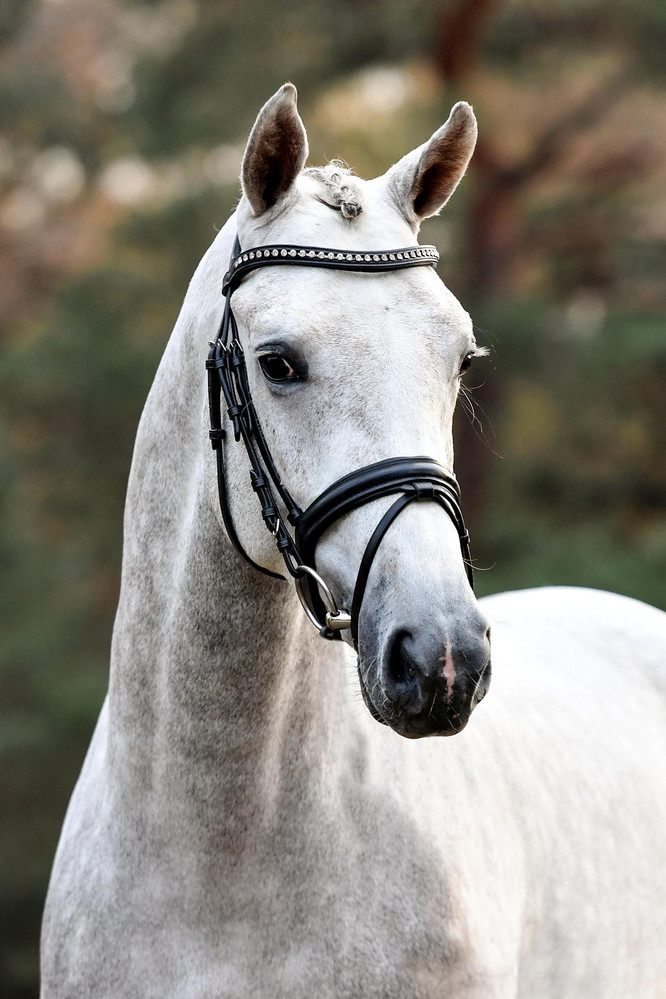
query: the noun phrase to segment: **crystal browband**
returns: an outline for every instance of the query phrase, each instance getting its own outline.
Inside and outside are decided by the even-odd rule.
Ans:
[[[226,295],[229,290],[233,290],[249,272],[256,268],[274,264],[290,264],[304,266],[325,264],[328,268],[353,271],[373,272],[392,271],[401,268],[421,265],[436,267],[439,255],[435,247],[430,245],[408,247],[391,250],[354,251],[283,244],[275,244],[244,251],[235,257],[223,281],[222,293]]]

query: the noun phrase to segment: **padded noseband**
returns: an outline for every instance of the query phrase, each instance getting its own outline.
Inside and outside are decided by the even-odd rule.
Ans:
[[[251,396],[243,352],[231,306],[231,294],[245,276],[258,267],[277,265],[313,266],[372,273],[416,266],[436,266],[438,254],[433,246],[403,248],[387,251],[345,251],[328,248],[276,245],[258,247],[241,253],[237,237],[229,268],[223,282],[225,308],[217,339],[211,343],[207,361],[211,444],[216,453],[220,506],[226,531],[234,547],[252,567],[272,577],[284,578],[254,562],[242,547],[234,527],[226,495],[223,443],[228,438],[221,419],[221,394],[224,398],[236,441],[243,441],[250,461],[250,482],[260,502],[264,522],[274,537],[289,574],[295,578],[297,591],[307,615],[326,639],[341,639],[341,631],[350,628],[354,646],[358,647],[358,623],[370,569],[382,539],[396,518],[411,502],[426,500],[437,503],[446,511],[457,530],[469,583],[474,586],[468,535],[460,507],[460,491],[456,480],[437,460],[427,457],[394,457],[357,469],[333,483],[303,511],[296,505],[277,470],[259,422]],[[339,611],[330,590],[316,570],[316,546],[326,530],[348,512],[382,497],[395,494],[399,496],[384,514],[370,538],[361,561],[353,595],[351,613]],[[277,493],[287,514],[286,519],[295,529],[294,538],[285,523],[273,492]]]
[[[465,527],[460,506],[460,494],[457,482],[436,459],[425,457],[394,457],[359,469],[338,480],[325,490],[300,516],[296,522],[296,545],[305,563],[314,567],[316,548],[323,533],[334,523],[347,513],[367,503],[388,495],[401,494],[386,512],[370,538],[361,562],[354,591],[351,614],[351,631],[355,646],[357,642],[358,619],[370,569],[380,543],[392,523],[409,503],[419,500],[435,501],[446,510],[457,529],[470,585],[473,584],[468,532]],[[303,584],[316,608],[322,603],[312,579],[307,577]]]

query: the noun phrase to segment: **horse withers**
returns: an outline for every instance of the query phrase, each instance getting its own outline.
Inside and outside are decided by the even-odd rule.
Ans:
[[[374,181],[363,181],[339,165],[306,169],[307,139],[289,83],[262,108],[247,144],[242,170],[243,198],[194,276],[141,418],[128,489],[120,601],[113,636],[109,692],[66,817],[47,899],[42,938],[42,998],[393,997],[402,999],[665,999],[663,927],[666,923],[666,626],[664,614],[627,598],[591,591],[552,587],[474,600],[467,539],[453,470],[452,419],[462,373],[478,351],[469,317],[433,271],[434,251],[415,242],[421,221],[439,211],[464,175],[477,135],[472,109],[461,102],[434,136]],[[466,723],[488,690],[477,719]],[[490,687],[490,625],[494,676]]]

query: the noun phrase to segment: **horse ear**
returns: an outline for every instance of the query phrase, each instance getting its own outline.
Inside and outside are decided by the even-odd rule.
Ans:
[[[421,220],[437,213],[447,201],[464,175],[476,144],[477,132],[477,123],[471,106],[465,102],[459,102],[453,108],[446,123],[435,132],[429,141],[406,155],[386,173],[386,179],[390,193],[409,222],[418,225]]]
[[[291,83],[286,83],[268,101],[260,111],[250,135],[244,155],[241,174],[243,191],[255,215],[261,215],[287,194],[305,164],[308,154],[308,145],[306,131],[297,110],[297,90]]]

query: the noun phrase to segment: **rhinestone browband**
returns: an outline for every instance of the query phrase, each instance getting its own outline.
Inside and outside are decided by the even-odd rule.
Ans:
[[[387,251],[356,251],[282,244],[276,244],[243,251],[235,257],[223,281],[222,293],[226,295],[229,290],[233,290],[248,273],[256,268],[274,264],[293,264],[303,266],[325,264],[327,268],[354,271],[379,272],[420,265],[436,267],[440,256],[435,247],[430,245],[406,247]]]

